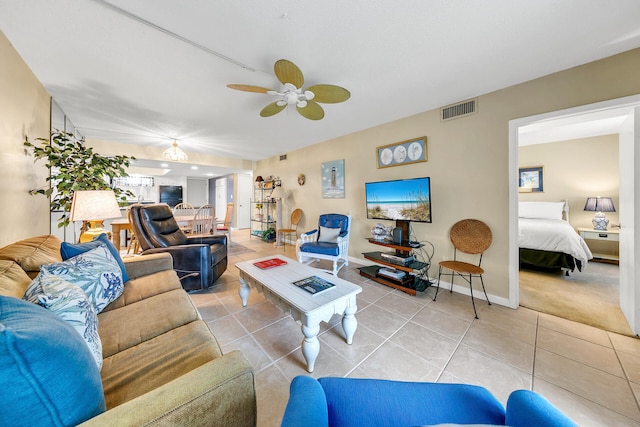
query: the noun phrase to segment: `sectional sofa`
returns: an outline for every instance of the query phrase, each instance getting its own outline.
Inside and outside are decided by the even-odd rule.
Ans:
[[[256,401],[254,372],[243,354],[236,351],[223,354],[215,338],[183,288],[173,268],[170,254],[159,254],[119,260],[124,278],[118,297],[104,306],[93,304],[76,304],[88,313],[98,307],[97,337],[90,335],[90,321],[83,333],[78,333],[75,325],[48,310],[69,301],[65,296],[34,293],[33,283],[40,281],[42,286],[59,286],[70,281],[58,278],[52,281],[52,272],[59,271],[63,277],[74,258],[62,261],[60,240],[50,234],[23,240],[0,249],[0,394],[3,405],[0,411],[0,425],[52,425],[123,426],[157,425],[222,426],[251,426],[256,424]],[[101,346],[101,360],[97,359],[90,349],[92,343]],[[116,283],[118,274],[105,275],[109,284]],[[36,303],[23,300],[27,288]],[[84,248],[71,247],[72,251],[83,253]],[[110,286],[103,294],[113,294]],[[95,251],[108,249],[102,244]]]

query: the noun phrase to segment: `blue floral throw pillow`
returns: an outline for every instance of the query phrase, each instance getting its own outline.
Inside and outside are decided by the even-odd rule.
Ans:
[[[60,263],[49,264],[41,266],[41,271],[61,278],[81,288],[85,293],[95,308],[97,313],[101,312],[106,306],[121,295],[124,289],[120,267],[109,250],[104,244],[96,248],[78,255]]]
[[[98,322],[96,310],[82,289],[58,276],[50,275],[42,271],[31,283],[24,294],[23,299],[43,307],[56,314],[72,326],[82,337],[87,344],[100,370],[102,366],[102,347],[98,331]]]

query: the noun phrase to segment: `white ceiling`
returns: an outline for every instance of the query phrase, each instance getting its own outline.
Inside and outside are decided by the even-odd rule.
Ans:
[[[240,1],[204,0],[93,0],[0,0],[0,29],[83,135],[89,138],[169,148],[174,138],[193,159],[200,152],[255,161],[466,99],[640,46],[640,0],[408,0],[401,2],[386,0],[244,0]],[[285,111],[271,118],[259,118],[259,110],[272,101],[269,95],[235,91],[226,87],[231,82],[278,88],[272,64],[281,57],[295,62],[305,74],[306,86],[318,83],[336,84],[351,90],[351,99],[341,104],[323,104],[327,116],[317,123],[303,118],[295,111]]]

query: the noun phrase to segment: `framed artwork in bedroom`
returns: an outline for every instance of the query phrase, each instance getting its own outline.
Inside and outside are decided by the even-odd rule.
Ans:
[[[543,166],[538,166],[536,167],[527,167],[519,168],[519,192],[543,192]]]

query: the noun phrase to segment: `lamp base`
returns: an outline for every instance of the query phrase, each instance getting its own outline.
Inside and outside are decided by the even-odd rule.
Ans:
[[[609,223],[609,220],[608,220],[603,212],[597,212],[592,221],[593,227],[594,225],[594,230],[605,231],[607,230],[607,227]]]
[[[107,234],[108,238],[111,239],[111,232],[104,228],[103,222],[104,220],[95,220],[89,221],[89,228],[85,232],[80,235],[79,242],[84,243],[89,242],[93,240],[102,234]]]

